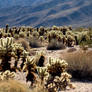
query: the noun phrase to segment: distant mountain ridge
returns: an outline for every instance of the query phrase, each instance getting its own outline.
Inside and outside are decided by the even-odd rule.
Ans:
[[[0,0],[0,8],[5,8],[15,6],[21,6],[21,7],[25,6],[29,6],[34,5],[43,1],[45,0]]]
[[[10,26],[20,26],[24,25],[29,26],[29,25],[34,27],[45,26],[50,26],[55,25],[59,26],[64,25],[71,25],[75,27],[84,26],[92,26],[92,0],[0,0],[0,27],[4,27],[6,23],[10,24]]]

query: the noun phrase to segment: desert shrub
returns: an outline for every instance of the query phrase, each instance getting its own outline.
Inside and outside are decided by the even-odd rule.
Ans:
[[[30,51],[30,47],[29,44],[26,39],[22,38],[18,38],[20,39],[14,41],[17,43],[22,44],[22,45],[26,51]]]
[[[52,40],[48,43],[47,50],[54,50],[65,49],[65,47],[63,43],[57,41],[57,40],[54,39]]]
[[[84,51],[80,51],[82,50],[76,52],[70,53],[68,53],[64,55],[64,59],[66,60],[69,65],[68,67],[68,71],[72,74],[73,77],[81,80],[86,79],[91,79],[92,80],[91,76],[92,78],[92,59],[91,61],[92,57],[92,52],[91,54],[92,51],[86,52],[84,54]]]
[[[83,27],[79,27],[75,29],[75,31],[80,32],[84,31],[84,28]]]
[[[33,37],[31,37],[33,38],[29,40],[29,43],[30,47],[35,48],[41,47],[41,43],[40,40]]]
[[[20,83],[20,82],[13,80],[9,80],[7,81],[1,81],[0,84],[0,92],[30,92],[28,88],[27,89],[26,85]]]

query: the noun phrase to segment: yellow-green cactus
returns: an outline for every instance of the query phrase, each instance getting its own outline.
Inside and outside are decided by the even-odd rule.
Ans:
[[[48,74],[47,72],[47,68],[45,67],[38,67],[37,70],[39,76],[41,80],[41,83],[43,83],[44,79]]]
[[[55,59],[50,58],[49,60],[49,64],[48,67],[47,65],[48,69],[47,71],[53,76],[61,76],[61,73],[65,71],[68,65],[66,61],[65,60]]]
[[[8,69],[7,71],[3,72],[0,73],[0,81],[7,80],[14,79],[15,75],[15,73],[14,72],[10,72]]]

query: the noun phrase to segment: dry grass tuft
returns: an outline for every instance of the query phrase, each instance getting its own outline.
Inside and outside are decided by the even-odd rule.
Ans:
[[[69,65],[68,70],[72,75],[73,77],[81,80],[85,79],[90,80],[92,80],[92,51],[87,51],[85,52],[81,50],[76,52],[70,53],[68,53],[64,55],[64,59],[66,60]]]
[[[6,81],[1,81],[0,84],[0,92],[30,92],[28,88],[24,85],[14,80],[10,80]]]

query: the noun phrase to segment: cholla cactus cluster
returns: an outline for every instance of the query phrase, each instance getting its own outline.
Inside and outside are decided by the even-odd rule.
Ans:
[[[49,61],[49,63],[47,67],[48,67],[48,71],[50,75],[51,73],[51,76],[61,76],[61,73],[65,71],[66,71],[66,69],[68,65],[65,60],[56,59],[52,59],[50,56]]]
[[[44,45],[43,42],[49,45],[49,43],[53,40],[60,42],[58,43],[62,43],[65,45],[63,46],[73,47],[75,45],[80,45],[81,41],[83,43],[89,44],[90,46],[91,42],[91,37],[92,39],[90,32],[91,34],[91,28],[79,28],[73,29],[72,26],[55,26],[55,25],[51,27],[45,27],[41,26],[40,28],[34,28],[29,26],[13,27],[10,28],[8,24],[7,23],[5,30],[4,28],[0,29],[0,38],[5,37],[3,38],[10,37],[14,37],[15,39],[24,38],[22,39],[26,38],[28,41],[30,45],[31,46],[33,47],[31,48],[43,46]],[[61,49],[63,48],[59,48],[57,49]],[[76,33],[77,31],[77,35]]]
[[[12,68],[16,68],[17,69],[18,60],[21,58],[23,58],[23,59],[27,57],[28,53],[28,52],[25,51],[21,44],[14,43],[13,38],[8,38],[10,37],[6,38],[1,38],[0,41],[0,53],[1,65],[0,66],[1,66],[3,70],[1,71],[12,70]],[[13,65],[11,69],[11,64],[10,60],[11,62],[11,57],[14,57],[15,58],[15,62],[14,67]]]
[[[57,92],[66,89],[68,85],[70,88],[74,88],[70,81],[71,75],[66,72],[68,64],[67,63],[65,60],[62,60],[53,58],[49,58],[49,61],[46,65],[45,62],[45,54],[43,53],[38,53],[34,56],[30,56],[32,55],[28,52],[32,51],[30,50],[29,49],[37,47],[43,46],[47,46],[47,50],[51,45],[52,49],[48,49],[51,50],[56,49],[54,48],[61,49],[67,47],[72,47],[75,45],[81,45],[82,42],[85,46],[90,44],[91,47],[92,45],[92,29],[83,29],[85,28],[74,29],[73,30],[71,26],[62,26],[58,27],[56,26],[50,27],[46,27],[34,28],[29,26],[25,27],[26,26],[16,27],[11,27],[10,29],[9,25],[6,25],[6,29],[2,28],[0,30],[0,68],[1,73],[0,74],[0,80],[5,79],[7,80],[12,78],[14,77],[14,73],[12,73],[12,71],[16,72],[19,71],[26,72],[26,81],[31,81],[31,85],[32,87],[34,83],[37,82],[37,78],[39,78],[41,80],[41,84],[43,84],[45,89],[46,88],[47,88],[49,92]],[[26,39],[24,40],[28,42],[27,46],[30,45],[30,48],[26,49],[24,45],[20,43],[21,44],[16,43],[21,39]],[[13,57],[14,58],[14,62],[11,62],[11,58]],[[11,71],[6,71],[9,70]]]
[[[72,76],[66,72],[66,69],[68,65],[65,60],[63,60],[52,58],[50,56],[49,61],[49,63],[44,67],[38,67],[37,69],[39,77],[40,78],[42,82],[40,83],[45,83],[44,88],[45,86],[48,90],[48,92],[57,92],[63,90],[64,90],[68,87],[73,88],[75,88],[71,83],[70,79]]]

